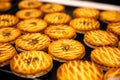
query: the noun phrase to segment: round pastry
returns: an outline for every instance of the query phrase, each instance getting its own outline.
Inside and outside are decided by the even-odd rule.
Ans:
[[[42,16],[42,12],[37,9],[23,9],[19,10],[17,13],[16,11],[16,16],[21,19],[28,19],[33,18],[37,18]]]
[[[107,46],[108,47],[99,47],[94,49],[91,53],[91,57],[92,61],[99,65],[101,66],[99,67],[101,67],[105,70],[112,68],[120,68],[120,56],[119,52],[120,54],[120,49],[119,49],[115,47],[111,47]]]
[[[83,44],[75,40],[69,39],[62,39],[54,41],[49,45],[48,50],[48,52],[53,58],[54,59],[60,62],[64,62],[72,60],[81,59],[85,54],[85,48]]]
[[[34,8],[38,8],[42,6],[42,3],[38,1],[32,0],[26,0],[19,2],[18,6],[19,8],[20,9],[27,9]]]
[[[105,73],[104,77],[104,80],[120,80],[120,68],[113,68],[109,70]]]
[[[68,23],[71,19],[71,16],[65,13],[49,13],[51,14],[46,14],[44,18],[44,20],[50,24],[64,24]]]
[[[5,11],[11,8],[11,4],[12,3],[3,1],[1,2],[0,0],[0,11]]]
[[[107,27],[107,30],[117,35],[120,35],[120,22],[116,23],[109,23]]]
[[[0,16],[0,28],[3,27],[7,27],[15,25],[19,20],[17,17],[11,14],[3,14],[1,15]]]
[[[44,13],[49,13],[58,12],[62,12],[66,9],[65,8],[63,5],[59,4],[56,4],[48,3],[50,4],[45,4],[41,6],[40,10]]]
[[[57,70],[57,79],[60,80],[103,80],[103,71],[100,69],[102,68],[100,68],[95,64],[91,62],[87,61],[79,61],[75,60],[73,61],[69,61],[59,66]]]
[[[43,50],[49,46],[50,42],[50,38],[46,35],[39,33],[27,33],[23,35],[16,39],[15,44],[16,47],[18,51],[31,50]]]
[[[100,13],[100,19],[106,22],[120,22],[120,12],[114,11],[104,11]]]
[[[70,21],[70,25],[75,29],[76,29],[78,33],[84,33],[91,30],[95,30],[100,28],[100,24],[99,21],[95,20],[97,19],[89,18],[85,18],[81,17],[83,18],[76,18]]]
[[[50,38],[55,39],[70,39],[75,38],[76,34],[75,28],[74,30],[71,26],[65,25],[52,25],[48,27],[47,27],[44,32],[46,33],[44,34],[47,34]]]
[[[29,78],[33,78],[41,76],[46,74],[52,69],[53,63],[51,56],[46,53],[42,51],[36,51],[32,50],[34,51],[25,51],[19,54],[14,56],[12,60],[10,62],[10,67],[14,74],[15,74],[22,77]]]
[[[40,19],[26,19],[28,20],[24,20],[20,22],[17,24],[17,28],[18,28],[23,31],[26,32],[39,32],[43,30],[47,27],[47,24],[44,20]]]
[[[96,9],[92,8],[76,8],[73,12],[73,16],[76,17],[81,17],[94,18],[98,18],[100,13],[100,11]]]
[[[0,28],[0,42],[9,42],[13,43],[15,39],[21,35],[21,31],[19,29],[10,27],[6,27],[4,28]]]
[[[7,43],[0,43],[0,67],[4,66],[8,64],[9,64],[10,60],[12,59],[15,54],[17,54],[17,53],[15,49],[11,44]]]
[[[84,43],[88,46],[92,48],[94,48],[104,46],[117,46],[118,41],[118,37],[112,33],[108,31],[100,30],[91,30],[93,31],[89,31],[85,33],[84,38]]]

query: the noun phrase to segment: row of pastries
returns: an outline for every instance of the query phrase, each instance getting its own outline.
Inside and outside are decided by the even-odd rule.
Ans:
[[[62,4],[44,3],[33,0],[27,1],[29,0],[23,0],[18,3],[18,6],[19,10],[14,14],[16,15],[10,14],[1,14],[0,17],[0,67],[4,67],[5,65],[10,64],[10,68],[11,70],[15,75],[27,78],[33,78],[42,76],[48,73],[52,69],[54,65],[53,60],[55,60],[62,63],[57,69],[56,74],[58,80],[119,80],[120,78],[120,44],[119,40],[120,32],[120,12],[116,11],[100,11],[96,9],[92,8],[85,8],[81,7],[79,8],[75,8],[72,12],[72,16],[64,11],[67,9]],[[86,45],[91,48],[94,49],[89,53],[90,55],[91,61],[83,60],[82,59],[86,54]],[[83,39],[82,39],[84,43],[83,43],[76,39],[77,36],[80,40],[82,38],[77,35],[77,34],[82,35],[84,35]],[[107,24],[106,29],[102,29],[100,28],[105,26],[101,26],[101,22]]]

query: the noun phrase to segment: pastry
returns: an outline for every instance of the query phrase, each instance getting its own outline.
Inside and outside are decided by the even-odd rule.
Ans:
[[[99,66],[103,68],[103,70],[107,70],[111,68],[120,68],[120,56],[119,52],[120,54],[120,49],[119,49],[115,47],[111,47],[107,46],[105,47],[100,47],[96,48],[92,51],[91,52],[91,57],[92,61],[99,65],[101,65]]]
[[[116,11],[104,11],[100,13],[100,19],[105,22],[120,22],[120,12]]]
[[[44,30],[47,26],[47,24],[44,20],[40,19],[26,19],[28,20],[24,20],[20,22],[17,24],[17,28],[25,32],[39,32]]]
[[[120,22],[116,23],[109,23],[107,27],[107,30],[117,35],[120,35]]]
[[[103,80],[103,72],[97,65],[93,63],[88,61],[83,61],[75,60],[73,61],[69,61],[59,66],[57,70],[57,80]]]
[[[75,38],[76,34],[75,28],[74,30],[71,26],[67,25],[52,25],[48,27],[47,27],[44,32],[44,33],[50,37],[52,39],[70,39]]]
[[[54,41],[49,45],[48,49],[48,53],[52,56],[54,60],[56,60],[60,62],[64,62],[72,60],[81,59],[85,54],[85,48],[83,44],[75,40],[69,39],[61,39],[59,40]]]
[[[44,18],[44,20],[50,24],[64,24],[68,23],[71,19],[71,16],[65,13],[49,13],[51,14],[46,14]]]
[[[120,48],[120,40],[118,43],[118,48]]]
[[[36,8],[40,8],[42,5],[42,3],[38,1],[32,0],[25,0],[18,3],[18,5],[19,9],[25,9]]]
[[[0,67],[4,66],[8,64],[9,64],[10,60],[14,57],[14,55],[18,54],[17,53],[15,49],[11,44],[7,43],[0,43]]]
[[[16,12],[16,16],[21,19],[27,19],[34,18],[38,18],[42,16],[42,12],[40,10],[36,9],[22,9]]]
[[[76,29],[78,33],[84,33],[91,30],[96,30],[100,28],[100,24],[99,21],[98,21],[95,19],[90,18],[86,18],[80,17],[82,18],[76,18],[70,21],[70,25],[75,29]]]
[[[0,42],[7,42],[14,43],[14,40],[21,35],[21,31],[19,29],[10,27],[6,27],[4,28],[0,28]]]
[[[58,12],[62,12],[66,9],[65,8],[63,5],[59,4],[47,3],[49,4],[45,4],[41,6],[40,10],[44,13],[49,13]]]
[[[50,43],[50,39],[47,35],[39,33],[27,33],[23,35],[16,39],[15,44],[16,47],[18,51],[31,50],[43,50],[48,47]]]
[[[120,80],[120,68],[115,68],[117,69],[113,68],[109,70],[105,73],[104,78],[104,80]]]
[[[1,14],[0,17],[0,29],[2,27],[6,27],[13,26],[18,23],[19,19],[15,16],[11,14]]]
[[[89,31],[85,33],[84,38],[84,43],[88,46],[92,48],[94,48],[104,46],[117,46],[118,41],[118,37],[112,33],[108,31],[100,30],[91,30],[93,31]]]
[[[96,9],[92,8],[87,8],[83,7],[81,8],[77,8],[73,10],[73,16],[76,17],[81,17],[94,18],[98,18],[100,13],[100,11]]]
[[[13,73],[19,76],[27,78],[33,78],[41,76],[46,74],[52,69],[53,63],[51,56],[46,53],[42,51],[36,51],[32,50],[34,51],[25,51],[19,54],[14,56],[12,60],[10,62],[10,67]]]
[[[5,2],[1,1],[3,2],[0,1],[0,11],[5,11],[11,8],[11,3],[9,2]]]

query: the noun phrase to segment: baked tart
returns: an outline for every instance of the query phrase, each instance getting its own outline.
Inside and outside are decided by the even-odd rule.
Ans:
[[[65,8],[63,5],[59,4],[47,3],[49,4],[45,4],[40,7],[40,10],[44,13],[49,13],[58,12],[62,12],[66,9]]]
[[[118,23],[109,23],[107,27],[107,30],[115,34],[120,36],[120,22],[116,22]]]
[[[0,29],[2,27],[6,27],[13,26],[18,23],[19,19],[15,16],[11,14],[1,14],[0,17]]]
[[[26,19],[28,20],[24,20],[20,22],[17,24],[17,28],[23,31],[24,32],[40,32],[44,30],[47,26],[47,22],[43,21],[45,20],[39,19]]]
[[[111,68],[120,68],[120,56],[119,52],[120,54],[120,49],[119,49],[115,47],[111,47],[108,46],[104,47],[99,47],[94,49],[91,53],[91,57],[92,61],[99,65],[102,69],[103,67],[103,70],[107,70]]]
[[[81,59],[85,54],[85,48],[83,44],[75,40],[69,39],[61,39],[59,40],[54,41],[49,45],[48,49],[48,53],[52,56],[54,60],[56,60],[60,62],[64,62],[72,60]]]
[[[109,70],[105,73],[104,77],[104,80],[120,80],[120,68],[113,68]]]
[[[81,17],[94,18],[98,18],[100,13],[100,11],[96,9],[92,8],[88,8],[82,7],[81,8],[77,8],[73,10],[73,16],[76,17]]]
[[[95,20],[97,19],[90,18],[86,18],[80,17],[82,18],[77,18],[73,19],[70,21],[70,25],[75,29],[76,29],[78,33],[84,33],[91,30],[96,30],[100,28],[100,24],[99,21]]]
[[[25,51],[19,54],[14,56],[12,60],[10,62],[10,67],[13,73],[21,77],[29,78],[33,78],[45,75],[46,74],[52,69],[53,63],[51,56],[46,53],[42,51],[36,51],[32,50],[34,51]]]
[[[120,22],[120,12],[116,11],[104,11],[100,13],[100,19],[105,22]]]
[[[44,33],[50,37],[50,38],[54,40],[59,39],[70,39],[75,38],[76,34],[76,30],[70,26],[68,25],[52,25],[48,27],[47,27],[44,32]]]
[[[18,4],[19,9],[30,9],[37,8],[37,9],[41,7],[42,5],[42,3],[36,0],[23,0],[25,1],[20,1]]]
[[[7,42],[14,43],[14,40],[21,35],[21,31],[19,29],[10,27],[6,27],[4,28],[0,28],[0,42]]]
[[[46,49],[49,45],[50,43],[50,39],[47,35],[39,33],[27,33],[21,36],[15,40],[15,45],[18,51],[31,50],[42,50]]]
[[[38,18],[42,16],[42,12],[40,10],[36,9],[22,9],[16,12],[16,16],[21,19],[25,19]]]
[[[16,50],[11,44],[7,43],[0,43],[0,67],[4,66],[8,64],[9,64],[10,61],[14,56],[15,55],[17,54]]]
[[[46,14],[44,18],[44,20],[50,24],[56,24],[54,25],[59,24],[66,24],[71,20],[71,16],[65,13],[48,13],[50,14]]]
[[[10,2],[0,1],[0,11],[5,11],[11,8],[11,6],[12,6]]]
[[[87,61],[73,60],[74,61],[69,61],[59,66],[57,70],[57,79],[60,80],[103,80],[103,72],[97,65],[92,62]]]
[[[93,31],[89,31],[85,33],[84,38],[84,43],[88,46],[92,48],[100,47],[105,46],[117,46],[118,41],[118,37],[112,33],[108,31],[100,30],[91,30]]]

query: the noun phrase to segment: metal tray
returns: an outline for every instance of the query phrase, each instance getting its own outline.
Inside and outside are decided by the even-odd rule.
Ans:
[[[12,80],[57,80],[56,75],[57,68],[62,64],[61,62],[53,61],[54,65],[51,71],[45,75],[43,76],[32,79],[24,78],[14,75],[11,71],[9,66],[11,65],[7,65],[3,67],[0,67],[0,80],[9,80],[7,79]],[[83,41],[83,38],[84,34],[81,34],[77,33],[77,35],[75,39],[75,40],[79,41],[84,44],[86,51],[86,53],[84,57],[83,56],[82,60],[89,60],[90,62],[90,53],[92,49],[93,51],[93,49],[85,45]],[[4,13],[14,14],[19,10],[17,6],[17,5],[20,0],[14,0],[13,2],[12,0],[13,7],[12,5],[11,9],[8,10],[3,12],[0,12],[0,14],[6,14]],[[73,17],[72,14],[73,9],[74,9],[77,7],[65,6],[66,8],[65,12],[69,14]],[[101,29],[106,29],[107,24],[103,22],[98,19],[99,20],[101,25]]]

